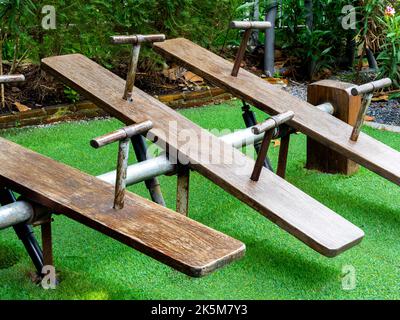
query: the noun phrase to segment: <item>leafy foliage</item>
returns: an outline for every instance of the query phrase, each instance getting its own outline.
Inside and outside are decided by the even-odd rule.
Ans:
[[[27,57],[37,63],[46,56],[74,53],[79,52],[98,61],[110,69],[119,61],[125,60],[130,51],[129,46],[114,46],[109,43],[109,36],[117,34],[152,33],[164,33],[170,38],[179,36],[188,38],[209,49],[214,50],[226,44],[240,44],[240,31],[227,31],[230,20],[250,18],[256,2],[260,5],[261,18],[274,1],[214,0],[126,0],[122,1],[94,0],[0,0],[0,51],[5,60],[13,61],[13,69],[17,66],[20,59]],[[381,18],[386,4],[391,3],[396,9],[400,10],[399,2],[395,0],[323,0],[313,1],[313,28],[306,27],[308,11],[305,7],[305,0],[285,0],[280,3],[282,13],[279,17],[277,32],[278,45],[303,64],[310,77],[324,68],[332,68],[341,64],[348,53],[349,42],[356,38],[359,46],[368,46],[373,52],[384,51],[378,56],[382,75],[397,77],[395,67],[398,63],[398,36],[385,37],[386,33],[393,34],[394,25],[389,25]],[[357,31],[344,29],[341,24],[342,8],[350,4],[356,6],[358,15]],[[57,30],[45,30],[41,27],[43,16],[42,7],[51,3],[55,4],[57,17]],[[161,58],[145,47],[141,59],[141,70],[151,70],[162,64]]]
[[[384,21],[386,26],[386,37],[385,42],[382,47],[382,52],[378,55],[378,60],[380,63],[380,77],[388,77],[392,79],[395,87],[400,87],[400,15],[398,15],[394,17],[385,17]]]
[[[25,21],[30,19],[34,14],[35,6],[31,0],[0,0],[0,33],[1,49],[0,54],[5,48],[6,58],[12,58],[12,57],[16,58],[19,44],[19,40],[21,36],[26,30]]]
[[[122,58],[130,53],[128,46],[112,46],[109,42],[109,36],[117,34],[152,33],[164,33],[169,37],[183,36],[191,39],[208,48],[215,48],[223,42],[226,30],[230,20],[234,15],[236,7],[242,2],[238,0],[221,0],[217,1],[207,0],[198,1],[188,0],[129,0],[119,1],[97,0],[56,0],[57,30],[44,30],[41,26],[43,15],[41,11],[42,7],[50,2],[46,0],[36,0],[33,5],[32,0],[0,0],[0,17],[7,14],[10,28],[18,32],[20,36],[21,46],[29,49],[29,57],[37,63],[42,57],[47,56],[79,52],[97,60],[110,67],[116,57]],[[151,68],[160,60],[149,50],[144,50],[142,58],[145,67]],[[6,58],[10,58],[13,54],[15,38],[9,36],[4,51]]]
[[[11,32],[17,32],[21,31],[21,25],[20,23],[22,18],[26,17],[26,15],[32,15],[35,8],[35,6],[31,0],[0,0],[0,18],[1,20],[0,25],[3,30],[6,26]]]
[[[277,37],[282,48],[288,51],[298,58],[308,70],[309,77],[326,67],[331,68],[342,61],[338,58],[344,56],[347,40],[351,31],[344,29],[341,24],[342,8],[346,5],[351,4],[351,1],[335,0],[326,0],[314,1],[312,17],[313,18],[312,29],[307,24],[307,17],[310,13],[306,7],[304,0],[287,0],[283,1],[281,10],[283,14],[280,18],[279,25],[284,26],[277,31]]]

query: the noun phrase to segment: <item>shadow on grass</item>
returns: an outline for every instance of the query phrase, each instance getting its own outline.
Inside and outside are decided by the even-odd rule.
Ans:
[[[365,198],[360,199],[352,197],[347,193],[340,191],[338,195],[349,208],[353,211],[357,212],[357,216],[363,215],[366,218],[362,221],[370,222],[371,218],[379,219],[380,224],[392,227],[396,226],[400,231],[400,208],[396,212],[396,209],[390,206],[384,201],[378,203],[370,199],[363,197]],[[386,199],[389,203],[390,199]]]
[[[393,201],[397,201],[389,197],[381,199],[377,199],[375,195],[371,195],[359,193],[355,196],[352,192],[352,187],[350,181],[349,182],[348,189],[339,189],[334,187],[334,181],[331,183],[326,183],[320,188],[315,188],[315,185],[303,181],[302,185],[298,187],[335,211],[339,214],[349,218],[355,217],[354,216],[353,212],[357,212],[357,219],[362,220],[362,224],[368,224],[378,219],[381,227],[382,226],[393,228],[395,226],[400,229],[400,207],[396,209],[393,205]],[[336,200],[337,206],[333,207],[327,203],[332,201],[326,201],[326,195],[328,194],[337,199],[341,199],[339,203]],[[376,192],[383,192],[380,190]]]
[[[252,284],[260,286],[276,283],[280,286],[288,288],[292,287],[298,290],[309,292],[317,291],[331,283],[335,282],[340,286],[340,271],[334,266],[329,264],[329,259],[317,261],[319,255],[310,249],[305,254],[295,253],[285,249],[276,247],[265,241],[256,241],[247,245],[248,249],[244,258],[224,268],[205,278],[191,278],[164,266],[157,266],[155,274],[147,274],[143,272],[142,276],[149,277],[148,281],[154,284],[145,292],[141,286],[127,290],[127,284],[112,278],[103,279],[102,287],[115,288],[109,293],[111,299],[147,299],[168,298],[169,296],[162,287],[162,280],[157,279],[157,274],[160,272],[169,279],[169,286],[178,287],[180,298],[192,297],[194,293],[199,294],[209,283],[217,283],[220,288],[233,285],[237,280],[232,283],[232,279],[238,276],[247,285]],[[204,299],[218,299],[220,293],[208,293],[204,295]],[[237,294],[242,295],[244,290],[236,285]],[[267,298],[268,293],[263,293],[257,298]],[[137,272],[133,272],[132,275],[126,277],[137,276]],[[295,293],[300,297],[302,292]],[[101,280],[97,276],[97,282]]]
[[[12,267],[18,263],[21,259],[23,253],[21,249],[15,245],[2,242],[0,242],[0,270],[3,269],[7,269]]]
[[[247,245],[247,253],[245,258],[249,262],[245,263],[255,266],[248,271],[257,271],[264,270],[265,275],[270,274],[275,276],[279,275],[282,280],[291,282],[295,281],[297,286],[308,288],[310,286],[310,282],[317,287],[324,284],[330,280],[337,279],[340,275],[336,267],[329,265],[331,259],[323,257],[311,249],[307,249],[304,253],[296,253],[270,244],[266,241],[256,241]],[[298,243],[299,246],[306,246],[301,243]],[[323,261],[328,263],[323,263]]]

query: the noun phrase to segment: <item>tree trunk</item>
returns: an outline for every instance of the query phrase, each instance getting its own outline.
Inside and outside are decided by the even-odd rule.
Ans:
[[[253,21],[259,21],[260,17],[260,12],[259,8],[260,8],[259,0],[255,0],[254,2]],[[257,47],[259,43],[259,30],[257,29],[253,31],[251,39],[251,46],[253,47]]]
[[[345,66],[350,68],[353,67],[355,59],[356,47],[356,42],[355,38],[356,36],[356,32],[353,30],[349,30],[349,34],[347,35],[346,48],[346,57]]]
[[[266,9],[266,13],[265,20],[271,23],[272,27],[267,29],[265,33],[265,46],[264,67],[264,72],[267,77],[273,77],[275,70],[275,25],[277,14],[277,10],[278,6],[277,1],[272,1]]]
[[[313,25],[314,21],[313,16],[313,1],[311,0],[304,0],[305,9],[306,17],[306,25],[311,32],[313,29]]]
[[[306,0],[304,1],[306,20],[306,27],[310,30],[308,31],[312,32],[314,27],[313,6],[313,1],[311,0]],[[313,76],[316,68],[316,61],[312,59],[308,62],[308,67],[307,65],[309,79],[312,79]]]
[[[378,65],[374,55],[371,49],[367,47],[366,48],[366,55],[368,60],[369,68],[375,71],[379,70],[378,69]]]
[[[16,36],[14,44],[14,52],[12,65],[10,69],[9,74],[14,74],[16,70],[18,60],[19,48],[19,36]]]
[[[3,75],[3,54],[2,56],[3,50],[3,44],[4,38],[2,34],[0,34],[0,75]],[[0,86],[1,106],[1,110],[4,110],[5,108],[5,89],[4,84],[1,84]]]

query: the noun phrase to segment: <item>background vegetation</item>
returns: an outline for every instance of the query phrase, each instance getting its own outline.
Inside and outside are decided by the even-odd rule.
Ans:
[[[130,49],[125,46],[110,46],[108,36],[116,34],[151,33],[165,33],[170,38],[181,36],[188,38],[209,49],[218,51],[227,44],[236,44],[240,41],[238,31],[228,31],[229,22],[234,19],[245,19],[252,18],[257,14],[257,19],[264,19],[265,11],[275,2],[279,5],[280,10],[277,33],[278,46],[296,58],[304,66],[312,64],[309,76],[323,68],[353,67],[352,55],[358,50],[361,55],[367,47],[377,56],[383,52],[378,61],[381,68],[382,76],[394,76],[398,87],[400,77],[394,66],[400,63],[400,52],[398,39],[399,23],[393,23],[384,17],[385,7],[389,4],[400,10],[397,0],[314,0],[313,18],[314,22],[312,28],[303,27],[306,23],[307,11],[303,0],[258,0],[253,1],[233,0],[126,0],[122,1],[88,0],[0,0],[0,44],[4,59],[11,62],[11,71],[15,70],[19,60],[28,58],[37,64],[43,56],[47,56],[79,52],[96,60],[110,68],[127,55]],[[344,30],[341,25],[342,7],[351,4],[357,8],[357,30]],[[44,15],[41,11],[44,5],[55,5],[57,12],[57,30],[45,30],[40,26]],[[147,49],[142,56],[141,68],[145,71],[153,70],[162,64],[162,59]],[[264,42],[260,33],[260,45]]]
[[[235,18],[235,10],[242,2],[238,0],[220,0],[216,1],[208,0],[197,1],[189,0],[133,0],[117,1],[95,0],[88,1],[82,0],[61,0],[57,1],[39,0],[34,3],[29,0],[0,1],[0,17],[2,17],[2,29],[7,36],[3,52],[5,59],[10,60],[14,57],[15,48],[24,48],[18,52],[28,51],[28,55],[34,62],[38,62],[40,58],[47,56],[79,52],[104,63],[106,65],[113,62],[113,58],[119,56],[123,52],[129,52],[128,48],[111,46],[109,42],[109,36],[117,34],[152,33],[164,33],[171,37],[176,37],[180,36],[189,38],[208,48],[214,47],[223,41],[230,19]],[[55,5],[57,12],[57,30],[43,30],[41,26],[43,15],[41,11],[42,7],[51,4]],[[152,60],[157,61],[156,56],[152,56]]]

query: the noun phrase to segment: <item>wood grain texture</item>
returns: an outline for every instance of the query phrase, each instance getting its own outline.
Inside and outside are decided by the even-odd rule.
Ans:
[[[354,127],[361,105],[361,96],[349,96],[347,89],[355,86],[349,83],[341,82],[330,80],[323,80],[309,85],[307,90],[308,98],[308,102],[313,105],[319,105],[328,102],[332,103],[335,110],[333,116]],[[334,174],[338,173],[348,175],[355,174],[359,169],[359,165],[346,157],[341,153],[335,151],[313,139],[309,137],[307,139],[307,157],[306,168]]]
[[[154,49],[167,58],[175,61],[230,93],[250,103],[269,114],[273,115],[291,110],[295,112],[295,117],[288,124],[301,132],[391,181],[400,185],[400,156],[399,152],[363,133],[360,136],[357,142],[350,141],[350,136],[354,128],[330,115],[318,110],[311,105],[273,86],[246,70],[241,70],[236,78],[231,76],[232,63],[218,56],[186,39],[178,38],[154,45]]]
[[[84,56],[75,54],[71,55],[47,58],[42,61],[43,68],[88,98],[115,117],[127,124],[131,124],[148,120],[153,121],[154,128],[149,132],[150,137],[158,136],[157,144],[167,149],[167,153],[171,155],[177,150],[190,161],[190,167],[253,208],[261,213],[273,222],[305,243],[312,248],[325,256],[332,257],[337,255],[361,241],[365,234],[359,228],[276,175],[265,169],[261,173],[260,181],[256,183],[249,179],[255,162],[210,133],[204,130],[154,98],[135,87],[132,95],[134,103],[130,104],[120,98],[124,88],[125,81],[106,69],[98,65]],[[208,144],[196,144],[183,141],[179,138],[179,133],[184,131],[194,133],[196,137],[208,140]],[[172,121],[175,126],[169,126]]]
[[[353,96],[348,94],[348,89],[355,86],[353,84],[349,83],[331,80],[322,80],[317,82],[310,84],[307,91],[308,97],[308,102],[313,105],[318,105],[327,102],[331,102],[335,110],[333,116],[345,122],[351,126],[354,126],[361,106],[361,96]]]
[[[22,147],[4,139],[0,138],[0,184],[9,188],[21,194],[32,201],[42,204],[58,214],[63,214],[111,237],[148,255],[188,275],[195,277],[201,277],[243,256],[245,248],[244,244],[232,238],[177,213],[129,192],[126,193],[124,209],[120,210],[113,210],[114,190],[113,186],[91,176]]]

